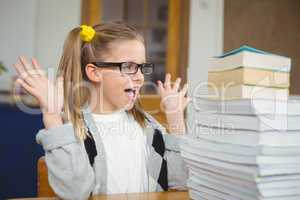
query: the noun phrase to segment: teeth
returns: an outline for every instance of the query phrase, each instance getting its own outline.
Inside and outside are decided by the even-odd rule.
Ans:
[[[130,88],[124,89],[124,90],[130,98],[134,99],[136,97],[137,93],[139,87],[132,87],[134,88]]]
[[[129,97],[133,99],[135,97],[136,93],[136,89],[134,88],[128,88],[124,90],[127,94]]]
[[[135,92],[132,91],[128,93],[129,96],[133,98],[135,96]]]

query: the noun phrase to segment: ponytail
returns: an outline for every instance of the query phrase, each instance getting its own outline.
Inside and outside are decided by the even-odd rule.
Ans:
[[[69,121],[73,124],[75,133],[79,139],[84,140],[86,137],[81,109],[84,104],[88,99],[88,95],[89,93],[87,88],[83,86],[83,76],[81,64],[81,50],[82,42],[80,38],[80,28],[74,28],[69,34],[64,44],[62,57],[59,64],[58,75],[62,75],[64,78],[64,101],[63,110],[67,121]]]

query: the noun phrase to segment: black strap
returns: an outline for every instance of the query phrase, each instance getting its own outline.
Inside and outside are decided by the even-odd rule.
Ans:
[[[166,150],[165,149],[165,145],[161,131],[159,129],[155,129],[152,142],[152,146],[155,150],[162,158],[162,163],[159,175],[158,182],[163,190],[166,191],[168,190],[168,177],[167,162],[163,157]],[[89,136],[84,140],[84,144],[89,160],[91,166],[93,166],[95,157],[97,156],[97,151],[95,142],[93,137],[89,129],[88,130]]]
[[[97,155],[97,151],[95,142],[93,137],[89,129],[88,128],[88,132],[89,134],[84,141],[84,145],[87,153],[88,155],[89,161],[91,166],[93,166],[95,158]]]
[[[168,190],[168,177],[167,162],[164,158],[164,154],[166,150],[165,147],[165,145],[161,131],[159,129],[155,129],[153,137],[152,145],[155,150],[162,158],[162,163],[159,175],[158,182],[163,190],[166,191]]]

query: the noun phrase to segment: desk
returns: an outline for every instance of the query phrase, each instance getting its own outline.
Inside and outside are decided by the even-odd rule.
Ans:
[[[124,194],[104,195],[95,196],[90,199],[91,200],[190,200],[189,195],[188,197],[188,192],[153,192],[151,193],[142,193]],[[25,198],[23,199],[13,199],[16,200],[58,200],[58,198]]]

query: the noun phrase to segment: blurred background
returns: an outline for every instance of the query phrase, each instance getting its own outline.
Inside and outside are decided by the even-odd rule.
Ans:
[[[144,34],[146,40],[147,60],[156,64],[155,73],[145,78],[148,82],[143,89],[142,103],[146,111],[150,111],[162,124],[166,121],[159,107],[159,99],[153,86],[156,80],[163,80],[166,72],[170,72],[174,79],[179,76],[190,85],[190,93],[191,95],[198,84],[207,80],[207,72],[209,68],[209,58],[245,44],[267,51],[292,58],[291,85],[290,94],[300,94],[300,0],[294,0],[133,0],[0,0],[0,118],[1,122],[0,157],[0,199],[11,197],[32,197],[37,195],[37,159],[44,154],[41,147],[35,143],[35,135],[42,126],[41,116],[37,114],[29,114],[20,110],[16,103],[20,102],[33,108],[37,107],[35,101],[24,93],[16,99],[12,97],[11,93],[16,73],[12,67],[19,55],[37,58],[41,65],[45,68],[58,66],[64,40],[68,32],[73,28],[82,24],[92,25],[105,21],[123,21],[135,26]],[[187,113],[187,120],[192,120],[194,112],[193,108],[189,107]]]

